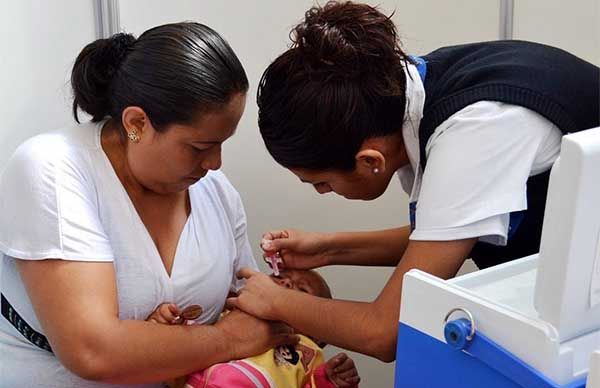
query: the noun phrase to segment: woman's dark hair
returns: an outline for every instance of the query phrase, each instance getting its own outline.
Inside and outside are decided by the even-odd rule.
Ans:
[[[183,22],[155,27],[143,33],[137,40],[131,34],[119,33],[107,39],[99,39],[87,45],[77,57],[72,71],[71,80],[74,95],[73,112],[75,119],[79,123],[78,108],[91,115],[93,121],[99,121],[108,116],[119,121],[123,110],[129,106],[138,106],[143,109],[157,130],[163,130],[166,125],[174,123],[190,123],[199,112],[205,112],[219,107],[227,103],[233,94],[248,91],[248,80],[241,63],[229,45],[217,32],[202,24],[190,22]]]
[[[406,79],[404,71],[407,62],[411,61],[400,48],[395,25],[390,18],[374,7],[359,3],[329,1],[326,5],[313,7],[306,12],[305,19],[291,31],[292,45],[265,70],[260,83],[257,99],[259,110],[259,127],[267,149],[276,161],[287,168],[302,168],[314,170],[352,170],[355,166],[355,155],[364,141],[369,138],[388,135],[400,130],[404,119]]]

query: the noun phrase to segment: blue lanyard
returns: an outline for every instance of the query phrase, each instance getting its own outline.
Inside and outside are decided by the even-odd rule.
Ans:
[[[424,83],[426,78],[427,70],[427,66],[426,62],[423,58],[416,56],[411,55],[410,57],[415,63],[415,65],[422,81]]]

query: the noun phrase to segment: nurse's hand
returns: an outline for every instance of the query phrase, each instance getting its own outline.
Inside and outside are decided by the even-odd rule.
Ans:
[[[237,274],[238,278],[246,278],[245,286],[239,291],[238,296],[227,299],[227,306],[240,309],[252,315],[263,319],[272,320],[279,320],[276,314],[276,307],[281,305],[285,299],[285,294],[292,291],[278,285],[269,276],[265,274],[246,267],[241,269]]]
[[[264,234],[260,244],[264,252],[263,257],[265,258],[279,253],[283,261],[283,267],[291,269],[311,269],[324,266],[329,264],[327,247],[328,235],[323,233],[307,232],[295,229],[285,229],[287,230],[273,231]]]
[[[257,355],[281,345],[294,345],[298,343],[299,337],[293,333],[293,329],[283,323],[277,322],[270,322],[259,319],[240,310],[232,310],[214,325],[220,329],[232,347],[229,354],[233,355],[233,359],[241,359]]]

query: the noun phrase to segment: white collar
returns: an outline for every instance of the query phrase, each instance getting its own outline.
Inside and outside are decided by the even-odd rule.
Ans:
[[[405,118],[402,129],[402,134],[410,165],[405,166],[398,170],[398,174],[403,188],[407,193],[411,193],[411,198],[418,196],[418,192],[420,188],[420,178],[422,173],[420,167],[419,127],[423,114],[425,99],[425,91],[424,86],[417,69],[415,65],[408,63],[405,68],[406,82],[406,97]]]

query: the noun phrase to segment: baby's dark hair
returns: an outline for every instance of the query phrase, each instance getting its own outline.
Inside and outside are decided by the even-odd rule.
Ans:
[[[228,103],[234,94],[248,92],[248,80],[241,63],[229,45],[217,32],[202,24],[191,22],[184,22],[163,25],[147,30],[137,39],[131,34],[120,33],[106,39],[99,39],[87,45],[78,56],[73,67],[71,81],[74,96],[73,113],[75,120],[79,123],[78,108],[92,116],[92,121],[99,121],[108,117],[116,119],[119,123],[124,109],[129,106],[141,107],[157,130],[162,131],[167,125],[177,123],[186,124],[197,118],[196,114],[216,109]]]
[[[309,272],[319,279],[323,288],[320,290],[320,297],[331,299],[333,298],[331,290],[328,284],[325,280],[320,274],[320,273],[315,270],[310,270],[306,271]]]
[[[406,79],[404,69],[410,58],[401,50],[395,26],[391,19],[375,7],[360,3],[331,1],[322,6],[314,6],[306,12],[304,20],[291,31],[292,46],[266,68],[260,82],[257,98],[259,109],[259,127],[267,149],[275,160],[286,168],[301,168],[313,170],[352,170],[355,166],[355,155],[364,141],[369,138],[388,135],[400,131],[404,119]]]

